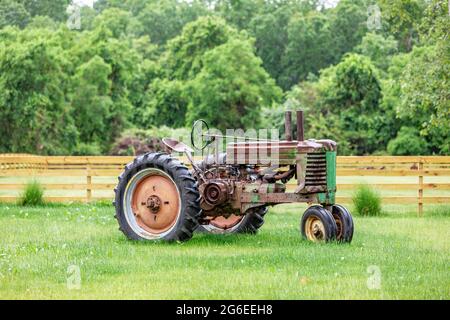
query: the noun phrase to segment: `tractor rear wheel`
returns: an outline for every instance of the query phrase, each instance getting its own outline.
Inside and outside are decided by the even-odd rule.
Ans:
[[[344,206],[338,205],[334,205],[332,208],[332,214],[337,226],[337,233],[336,237],[337,241],[350,243],[352,240],[354,230],[354,226],[352,217],[350,213]]]
[[[201,225],[197,231],[218,234],[235,234],[239,233],[256,234],[259,228],[261,228],[264,223],[264,217],[268,211],[268,207],[259,207],[257,208],[253,208],[248,210],[246,214],[242,216],[232,215],[228,218],[222,217],[218,217],[214,219],[207,225]]]
[[[336,240],[337,226],[335,221],[331,213],[323,207],[319,205],[315,205],[308,208],[305,212],[301,220],[301,233],[304,239],[315,242],[328,242]]]
[[[119,224],[119,228],[130,240],[151,240],[184,241],[189,240],[198,226],[198,220],[201,214],[199,203],[199,194],[196,181],[191,175],[188,169],[177,160],[166,154],[158,153],[150,153],[137,158],[126,166],[124,171],[119,177],[119,182],[115,191],[116,195],[114,204],[116,208],[116,218]]]

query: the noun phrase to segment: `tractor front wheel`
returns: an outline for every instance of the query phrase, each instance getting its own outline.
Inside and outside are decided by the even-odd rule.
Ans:
[[[332,215],[336,223],[337,227],[337,233],[336,237],[337,241],[345,243],[349,243],[352,241],[354,229],[353,219],[350,213],[344,206],[338,205],[334,205],[332,208]]]
[[[335,221],[331,213],[323,207],[319,205],[315,205],[308,208],[305,212],[301,220],[301,231],[303,238],[313,242],[327,242],[332,241],[336,239],[337,231],[337,226]]]

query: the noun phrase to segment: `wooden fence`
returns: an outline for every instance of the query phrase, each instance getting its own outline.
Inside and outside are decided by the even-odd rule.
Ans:
[[[133,160],[133,157],[47,157],[23,155],[0,155],[0,202],[15,202],[26,184],[31,180],[35,179],[41,182],[46,191],[46,200],[50,202],[89,202],[99,200],[112,199],[113,195],[112,191],[116,185],[117,179],[125,164]],[[426,156],[420,157],[366,156],[364,157],[338,157],[337,175],[338,179],[338,202],[347,203],[351,202],[351,193],[359,183],[364,182],[379,190],[384,203],[391,204],[417,204],[418,213],[422,214],[424,204],[450,203],[450,156]],[[292,183],[288,188],[295,188]]]

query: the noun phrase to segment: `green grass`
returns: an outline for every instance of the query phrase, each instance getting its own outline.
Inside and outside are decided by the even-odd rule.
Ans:
[[[354,194],[352,200],[354,207],[354,212],[362,216],[377,216],[381,215],[382,211],[381,206],[381,198],[378,192],[372,189],[369,185],[365,184],[358,185]]]
[[[104,298],[133,299],[334,299],[450,299],[450,293],[450,215],[449,208],[443,207],[435,214],[428,212],[424,218],[417,218],[415,213],[389,214],[379,217],[355,217],[356,230],[353,243],[349,245],[327,244],[312,244],[300,239],[298,228],[299,218],[305,207],[290,205],[272,209],[261,232],[255,236],[217,236],[196,234],[190,242],[179,244],[129,242],[118,230],[111,206],[89,206],[81,205],[28,208],[0,205],[0,299],[97,299]],[[69,290],[67,286],[68,268],[73,264],[81,269],[81,290]],[[381,272],[381,289],[370,290],[367,285],[370,266],[377,266]]]
[[[19,200],[19,204],[23,206],[41,206],[45,204],[43,199],[44,191],[44,190],[40,183],[36,181],[31,181],[27,183],[27,184],[24,191]]]

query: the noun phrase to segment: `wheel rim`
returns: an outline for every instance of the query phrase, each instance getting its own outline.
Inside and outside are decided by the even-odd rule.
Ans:
[[[318,217],[314,216],[311,216],[307,218],[305,225],[305,232],[308,239],[308,240],[316,242],[325,241],[326,237],[325,227],[323,223]]]
[[[168,174],[161,170],[153,168],[147,168],[137,173],[129,182],[125,191],[124,202],[124,206],[125,216],[129,225],[134,232],[147,239],[156,239],[161,238],[172,231],[176,224],[179,218],[181,209],[181,202],[179,190],[172,178]]]
[[[211,221],[211,225],[218,228],[226,230],[231,228],[237,225],[243,218],[243,216],[232,215],[227,218],[226,218],[222,216],[218,217]]]
[[[226,218],[222,216],[217,217],[212,220],[211,221],[209,225],[205,225],[204,228],[209,231],[211,232],[222,233],[230,233],[237,229],[243,221],[244,217],[245,216],[243,216],[232,215],[227,218]]]
[[[341,240],[343,236],[343,223],[341,219],[338,214],[333,214],[333,217],[336,223],[337,229],[336,239]]]

